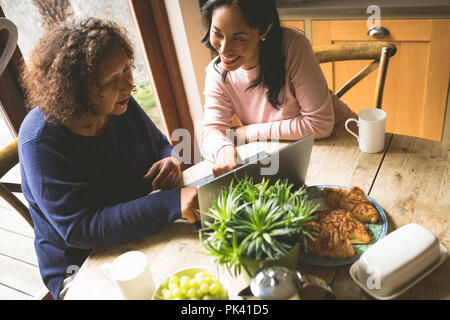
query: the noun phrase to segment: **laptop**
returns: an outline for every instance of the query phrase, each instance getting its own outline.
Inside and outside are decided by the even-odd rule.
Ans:
[[[279,179],[287,179],[293,184],[295,188],[299,188],[305,184],[306,177],[315,136],[311,134],[287,145],[272,153],[258,154],[252,159],[248,159],[246,163],[239,167],[222,175],[197,185],[198,191],[198,198],[200,214],[201,226],[205,227],[205,221],[210,218],[202,213],[208,211],[212,204],[213,199],[217,197],[223,187],[228,187],[233,179],[238,180],[243,179],[246,175],[252,178],[255,184],[261,182],[263,178],[270,179],[270,184],[274,183]]]

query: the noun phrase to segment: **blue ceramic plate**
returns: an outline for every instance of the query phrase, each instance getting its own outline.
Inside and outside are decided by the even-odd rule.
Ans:
[[[307,253],[301,248],[299,256],[299,262],[313,265],[326,266],[337,266],[351,264],[357,260],[358,260],[362,253],[375,243],[385,236],[387,232],[387,219],[384,211],[378,203],[372,198],[366,195],[366,196],[372,203],[378,212],[380,217],[376,224],[365,224],[369,233],[371,240],[368,244],[363,244],[353,245],[355,255],[348,258],[332,258],[313,255]],[[314,204],[318,204],[321,206],[316,210],[328,210],[332,209],[323,197],[322,192],[325,187],[343,188],[348,189],[347,187],[332,185],[320,185],[316,186],[307,187],[307,191],[310,201]]]

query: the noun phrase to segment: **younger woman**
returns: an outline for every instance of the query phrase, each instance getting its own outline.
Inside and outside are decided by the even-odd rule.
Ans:
[[[300,31],[281,27],[274,0],[208,0],[201,9],[207,31],[202,41],[219,54],[206,68],[204,126],[202,133],[202,151],[205,157],[214,162],[213,174],[217,176],[238,167],[238,155],[233,142],[227,135],[227,130],[231,129],[233,116],[237,116],[242,125],[234,133],[240,141],[250,142],[260,139],[296,140],[313,132],[316,139],[324,138],[330,135],[335,127],[340,124],[347,118],[357,116],[329,90],[323,74],[314,56],[310,42]]]

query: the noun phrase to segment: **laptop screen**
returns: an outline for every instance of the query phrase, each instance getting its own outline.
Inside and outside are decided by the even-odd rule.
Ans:
[[[280,149],[241,166],[202,185],[198,186],[198,193],[199,209],[201,213],[202,226],[204,225],[203,221],[207,216],[202,213],[208,211],[212,204],[213,199],[217,197],[223,187],[228,187],[233,180],[238,180],[243,179],[246,175],[252,178],[255,184],[261,182],[263,178],[269,179],[271,185],[280,179],[288,179],[294,186],[298,188],[304,185],[314,140],[314,135],[312,134],[303,138],[293,142],[285,146]]]

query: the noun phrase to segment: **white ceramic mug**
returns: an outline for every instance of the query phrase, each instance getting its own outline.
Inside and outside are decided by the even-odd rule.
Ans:
[[[381,151],[384,149],[385,141],[386,112],[380,109],[376,108],[369,108],[361,111],[358,115],[358,120],[351,118],[345,122],[345,126],[346,130],[356,137],[359,143],[359,147],[363,152],[372,153],[376,153]],[[353,121],[356,122],[359,129],[359,135],[356,134],[348,128],[348,124]]]
[[[2,74],[14,52],[17,44],[18,37],[18,33],[17,28],[14,23],[7,19],[2,17],[0,20],[0,30],[5,29],[9,32],[7,43],[0,58],[0,75]]]
[[[113,263],[106,263],[101,266],[101,270],[106,277],[118,285],[125,299],[130,300],[147,300],[151,299],[155,289],[155,285],[151,271],[149,267],[148,260],[145,254],[139,251],[130,251],[121,255],[114,260]]]

